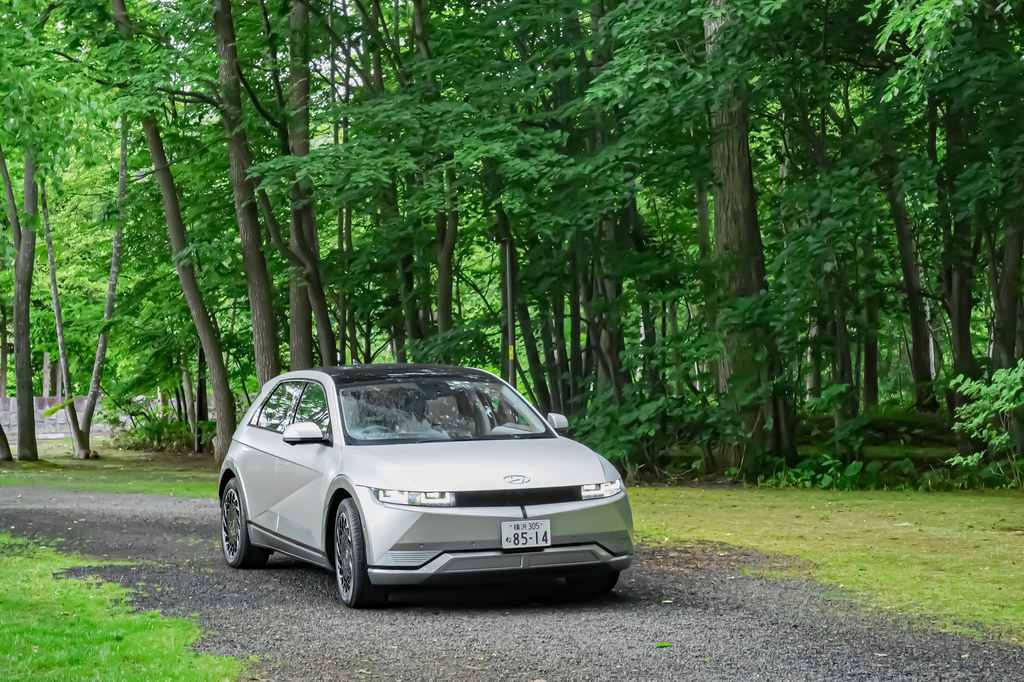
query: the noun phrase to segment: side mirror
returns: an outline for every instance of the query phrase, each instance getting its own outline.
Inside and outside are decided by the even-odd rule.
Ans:
[[[564,415],[557,413],[548,413],[547,420],[553,429],[559,433],[563,433],[568,430],[569,424],[567,419]]]
[[[311,422],[297,422],[288,426],[283,433],[283,441],[292,445],[303,443],[310,443],[323,442],[325,437],[319,426]]]

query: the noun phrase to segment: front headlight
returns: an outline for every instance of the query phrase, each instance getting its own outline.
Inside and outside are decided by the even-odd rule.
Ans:
[[[374,495],[381,502],[395,504],[418,506],[455,506],[455,494],[450,492],[423,492],[374,489]]]
[[[597,484],[588,484],[582,486],[582,500],[588,500],[611,497],[622,491],[622,484],[620,479],[614,481]]]

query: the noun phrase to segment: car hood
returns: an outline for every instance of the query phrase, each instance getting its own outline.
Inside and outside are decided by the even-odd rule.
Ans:
[[[615,477],[614,468],[603,458],[581,444],[565,438],[450,442],[362,446],[347,446],[346,465],[354,484],[378,488],[424,491],[452,491],[522,489],[578,485],[605,481]],[[519,484],[511,484],[504,481],[504,476],[523,476],[530,480]]]

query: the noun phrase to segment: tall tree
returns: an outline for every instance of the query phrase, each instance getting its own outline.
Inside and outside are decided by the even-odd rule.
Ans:
[[[124,222],[124,204],[127,187],[128,119],[126,115],[121,119],[120,132],[120,146],[117,197],[117,221],[112,240],[110,267],[103,314],[103,325],[99,333],[88,392],[83,410],[81,427],[87,442],[90,440],[94,414],[98,403],[109,341],[109,326],[113,318],[118,280],[120,275]]]
[[[35,416],[30,327],[31,321],[31,290],[35,256],[36,226],[38,209],[38,188],[35,177],[35,163],[31,149],[25,151],[23,202],[25,221],[21,221],[4,153],[0,146],[0,175],[3,181],[8,208],[8,220],[12,233],[12,242],[17,253],[15,261],[15,291],[13,313],[14,322],[13,339],[14,346],[16,393],[18,408],[18,459],[24,461],[37,461],[38,453],[35,437]]]
[[[44,227],[44,237],[47,249],[47,254],[52,306],[53,308],[59,353],[59,368],[58,375],[63,383],[66,404],[65,409],[75,451],[75,457],[79,459],[88,459],[91,454],[89,444],[81,429],[74,400],[74,394],[62,313],[58,288],[54,253],[45,183],[39,185]],[[55,394],[59,396],[61,392],[59,387],[55,387]]]
[[[721,264],[720,279],[732,302],[756,296],[767,288],[764,254],[758,218],[749,144],[749,116],[746,99],[747,84],[741,79],[726,85],[719,95],[718,105],[712,116],[712,136],[711,156],[715,180],[713,191],[714,203],[714,238],[715,258]],[[739,403],[740,396],[760,390],[761,376],[755,349],[763,343],[741,330],[734,329],[726,332],[726,354],[719,363],[720,387]],[[711,13],[705,20],[705,35],[708,54],[713,57],[720,48],[718,38],[729,19],[730,11],[724,0],[711,0]],[[754,437],[754,447],[763,444],[761,412],[756,406],[745,415],[745,427]],[[740,466],[745,453],[744,448],[727,445],[718,464],[722,471]]]
[[[159,125],[155,117],[151,114],[143,117],[142,122],[162,200],[173,260],[176,265],[181,287],[207,360],[216,410],[216,434],[213,440],[214,454],[218,461],[225,457],[236,425],[235,403],[226,368],[219,335],[215,327],[196,277],[195,267],[188,255],[188,239],[173,175],[165,151]],[[134,30],[123,0],[112,0],[114,23],[123,37],[132,38]]]
[[[272,288],[262,247],[263,241],[259,223],[258,209],[253,184],[248,174],[252,163],[247,133],[244,123],[241,96],[240,74],[232,9],[230,0],[213,0],[214,8],[213,16],[218,56],[220,62],[218,72],[221,91],[221,114],[228,138],[230,176],[240,236],[243,266],[246,278],[252,325],[252,332],[257,379],[260,385],[276,376],[280,370],[279,346],[272,296]]]

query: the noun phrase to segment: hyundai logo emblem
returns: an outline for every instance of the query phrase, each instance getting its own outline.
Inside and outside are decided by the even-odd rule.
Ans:
[[[524,475],[511,475],[503,477],[503,481],[509,484],[524,484],[529,482],[530,478]]]

